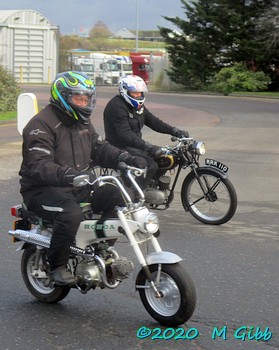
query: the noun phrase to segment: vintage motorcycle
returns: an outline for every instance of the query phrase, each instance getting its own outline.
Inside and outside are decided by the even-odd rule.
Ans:
[[[180,138],[172,137],[171,140],[176,143],[175,145],[162,147],[163,154],[156,158],[159,168],[156,176],[144,191],[146,205],[153,209],[159,209],[164,210],[169,208],[174,198],[174,191],[181,173],[182,169],[190,168],[190,171],[182,182],[180,194],[183,207],[186,212],[190,212],[196,219],[205,224],[219,225],[227,222],[234,216],[237,206],[237,195],[234,186],[228,178],[228,167],[217,160],[205,158],[205,166],[201,166],[199,160],[200,156],[204,155],[206,151],[204,143],[190,138]],[[95,171],[99,174],[113,174],[113,169],[104,169],[96,167]],[[166,175],[168,171],[169,175]]]
[[[152,212],[144,205],[145,201],[143,192],[137,184],[136,177],[144,175],[144,170],[122,164],[121,167],[130,181],[138,195],[139,199],[136,203],[132,201],[120,178],[111,175],[99,176],[91,184],[87,175],[77,176],[74,180],[74,186],[78,187],[86,185],[99,186],[108,183],[112,183],[119,188],[127,206],[117,208],[118,218],[104,219],[94,217],[90,204],[82,204],[84,219],[80,224],[76,237],[75,243],[71,248],[71,254],[68,266],[78,282],[73,287],[57,285],[50,279],[47,252],[50,245],[52,230],[52,224],[43,220],[27,210],[24,204],[18,205],[11,208],[11,214],[16,217],[13,230],[8,231],[13,237],[14,242],[21,242],[17,250],[24,249],[21,261],[21,271],[24,282],[30,293],[40,301],[47,303],[57,303],[67,296],[71,288],[76,288],[83,294],[96,287],[113,289],[119,286],[120,282],[133,274],[136,270],[133,262],[124,257],[119,255],[114,246],[117,241],[122,238],[130,243],[139,264],[138,272],[135,281],[135,287],[147,312],[162,325],[170,327],[175,327],[189,320],[194,311],[196,303],[196,294],[194,285],[191,278],[181,263],[182,259],[176,254],[162,250],[158,241],[159,229],[158,216]]]

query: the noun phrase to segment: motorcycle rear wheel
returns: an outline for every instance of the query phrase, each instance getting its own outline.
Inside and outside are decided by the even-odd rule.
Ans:
[[[145,308],[152,318],[159,322],[161,325],[169,327],[175,327],[184,323],[190,319],[195,309],[196,303],[196,291],[192,279],[184,268],[178,263],[174,264],[162,264],[160,279],[159,284],[156,286],[162,296],[158,299],[149,281],[146,276],[145,272],[141,269],[138,279],[138,285],[148,287],[146,288],[138,288],[141,300]],[[153,282],[154,280],[155,283],[158,271],[158,264],[154,265],[149,266]]]
[[[216,171],[207,168],[201,169],[201,167],[198,171],[199,178],[205,190],[205,194],[203,191],[194,172],[190,172],[183,181],[181,192],[181,198],[184,209],[192,214],[196,219],[205,224],[218,225],[228,222],[234,216],[237,206],[237,195],[233,185],[232,184],[229,179],[222,176]]]
[[[30,293],[38,300],[45,303],[56,303],[60,301],[66,297],[70,291],[70,287],[66,286],[53,286],[50,282],[49,284],[49,279],[44,270],[43,267],[42,257],[40,257],[39,266],[39,270],[34,270],[34,265],[36,254],[36,246],[28,246],[24,251],[22,256],[21,263],[21,273],[25,284]],[[36,274],[40,274],[40,278],[37,277]]]

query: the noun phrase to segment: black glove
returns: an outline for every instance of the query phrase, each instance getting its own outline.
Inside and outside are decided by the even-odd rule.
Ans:
[[[149,153],[155,158],[159,158],[162,154],[163,156],[164,152],[162,148],[157,146],[153,146],[149,151]]]
[[[147,163],[145,159],[141,157],[135,156],[134,155],[132,162],[134,164],[130,164],[133,165],[138,168],[143,169],[145,169],[147,167]]]
[[[188,138],[189,136],[189,135],[188,131],[182,130],[180,130],[175,127],[174,127],[171,132],[171,135],[176,137],[181,138],[185,137]]]
[[[135,156],[130,155],[128,152],[124,152],[119,155],[118,160],[119,162],[123,162],[129,165],[139,168],[143,169],[147,167],[147,163],[145,159],[141,157]]]
[[[70,167],[65,171],[64,176],[64,185],[67,186],[73,185],[73,179],[77,176],[81,174],[81,172],[76,170],[73,168]]]
[[[146,142],[145,147],[146,151],[152,155],[152,157],[157,158],[161,155],[163,154],[163,150],[159,147],[155,145],[149,144],[151,143]]]

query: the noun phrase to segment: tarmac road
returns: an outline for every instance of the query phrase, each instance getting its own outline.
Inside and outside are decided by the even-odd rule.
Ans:
[[[196,286],[198,299],[197,307],[192,318],[183,328],[184,336],[200,334],[193,339],[175,340],[151,339],[155,334],[154,328],[158,327],[163,339],[164,329],[152,320],[142,306],[137,294],[133,292],[133,279],[125,280],[117,290],[99,290],[83,295],[73,289],[66,299],[56,305],[44,305],[34,300],[25,287],[20,276],[20,256],[7,233],[13,221],[8,212],[11,205],[20,202],[17,172],[21,161],[20,149],[21,139],[16,130],[16,125],[0,124],[0,174],[1,200],[0,272],[1,276],[0,295],[1,299],[0,312],[2,323],[0,338],[2,349],[59,350],[99,350],[107,348],[128,350],[137,349],[187,349],[191,350],[232,349],[279,349],[279,328],[278,324],[279,306],[279,278],[278,199],[279,143],[278,139],[279,119],[278,113],[279,101],[245,98],[148,93],[146,105],[152,112],[172,124],[187,129],[196,139],[205,141],[207,148],[207,156],[219,160],[229,166],[229,176],[237,191],[239,202],[237,212],[230,222],[221,226],[209,226],[201,224],[182,210],[178,191],[170,209],[159,213],[162,231],[160,241],[164,249],[174,252],[186,259],[182,262],[192,277]],[[108,98],[117,93],[116,88],[99,87],[98,92],[97,107],[93,114],[93,122],[98,132],[102,133],[102,111]],[[145,138],[158,145],[170,143],[170,137],[145,130]],[[48,102],[48,87],[35,87],[40,106]],[[143,339],[137,338],[137,332],[140,327],[150,328],[151,335]],[[132,256],[128,246],[121,244],[118,250],[128,257]],[[224,332],[213,340],[215,327]],[[253,340],[259,332],[263,332],[261,341]],[[29,91],[34,92],[33,87],[28,87]]]

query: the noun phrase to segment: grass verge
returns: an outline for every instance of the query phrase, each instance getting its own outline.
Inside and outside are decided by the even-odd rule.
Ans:
[[[18,111],[8,111],[6,112],[0,112],[0,121],[5,121],[16,120],[17,112]]]

